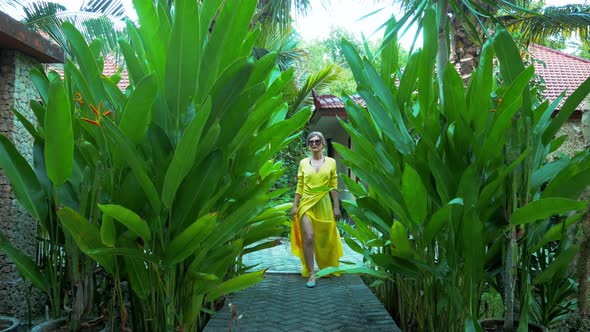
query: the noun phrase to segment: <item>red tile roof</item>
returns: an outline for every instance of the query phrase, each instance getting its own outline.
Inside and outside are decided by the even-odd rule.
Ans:
[[[550,101],[555,100],[565,89],[566,93],[562,100],[562,104],[572,92],[582,84],[590,75],[590,60],[567,54],[566,53],[538,45],[531,45],[528,50],[536,61],[534,65],[536,73],[545,80],[545,89],[542,94]],[[581,111],[583,106],[581,103],[576,110]]]
[[[118,65],[114,56],[109,55],[104,59],[104,63],[103,74],[104,75],[109,77],[115,74],[118,70],[120,66]],[[129,79],[127,70],[124,68],[121,73],[121,79],[117,85],[123,92],[129,85]]]
[[[104,57],[103,75],[109,77],[115,74],[118,70],[120,66],[117,62],[114,56],[108,55],[105,59]],[[121,91],[125,91],[125,90],[129,85],[129,79],[127,70],[124,68],[121,73],[121,79],[117,85]],[[47,71],[53,70],[57,72],[63,79],[64,75],[63,66],[56,66],[50,65],[47,67]]]

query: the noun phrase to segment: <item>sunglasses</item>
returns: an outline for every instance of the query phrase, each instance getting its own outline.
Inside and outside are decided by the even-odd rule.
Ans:
[[[314,140],[310,140],[308,141],[308,145],[318,145],[322,144],[322,141],[318,139]]]

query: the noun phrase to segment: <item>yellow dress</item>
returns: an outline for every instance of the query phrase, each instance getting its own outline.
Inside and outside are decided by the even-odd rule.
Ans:
[[[315,259],[319,268],[339,266],[339,258],[343,256],[343,250],[341,241],[334,217],[329,191],[337,189],[337,178],[336,163],[333,158],[325,157],[325,161],[317,173],[310,163],[310,158],[305,158],[300,162],[298,172],[298,181],[296,193],[301,195],[297,212],[292,223],[291,232],[291,248],[292,254],[300,258],[302,265],[302,275],[306,277],[309,275],[309,269],[306,265],[303,247],[303,233],[299,223],[304,213],[310,219],[314,232],[314,247]]]

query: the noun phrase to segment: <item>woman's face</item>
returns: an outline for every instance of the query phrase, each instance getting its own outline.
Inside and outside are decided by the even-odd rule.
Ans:
[[[310,150],[311,151],[313,152],[318,151],[322,151],[323,147],[323,143],[321,137],[317,136],[313,136],[308,139],[307,143]]]

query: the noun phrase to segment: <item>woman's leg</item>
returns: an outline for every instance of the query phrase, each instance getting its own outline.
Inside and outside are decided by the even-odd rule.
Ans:
[[[312,281],[315,280],[314,245],[314,231],[310,219],[304,214],[301,219],[301,226],[303,233],[303,241],[304,253],[306,265],[310,274],[308,281]]]

